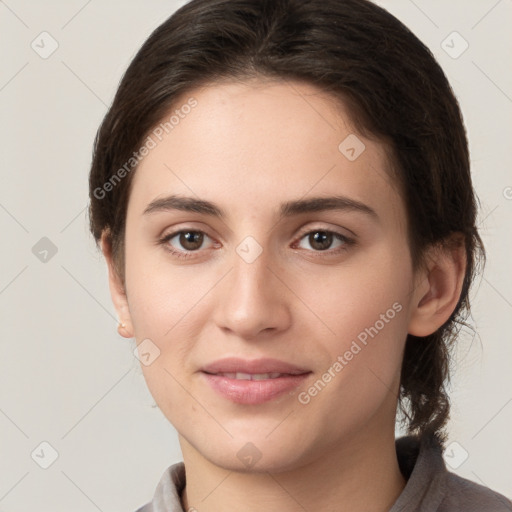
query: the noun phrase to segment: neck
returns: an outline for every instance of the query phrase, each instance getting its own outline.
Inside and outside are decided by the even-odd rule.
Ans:
[[[390,509],[404,488],[406,483],[399,469],[395,448],[394,429],[387,429],[387,433],[378,435],[374,432],[359,433],[341,446],[336,446],[324,451],[320,456],[301,466],[282,472],[267,471],[246,473],[219,467],[203,457],[193,446],[180,436],[180,441],[186,469],[186,486],[182,494],[182,503],[185,511],[198,509],[202,512],[217,512],[223,510],[243,510],[247,512],[266,510],[279,510],[283,512],[296,512],[300,510],[332,510],[358,512],[385,512]]]

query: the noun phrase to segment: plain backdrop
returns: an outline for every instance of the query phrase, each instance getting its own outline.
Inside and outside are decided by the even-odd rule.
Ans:
[[[182,459],[175,430],[154,405],[133,352],[134,342],[120,337],[116,331],[117,320],[108,290],[106,266],[87,229],[88,175],[94,136],[126,67],[147,36],[185,1],[50,0],[46,1],[0,0],[0,144],[0,225],[2,245],[0,282],[1,342],[0,373],[0,511],[18,512],[32,510],[59,512],[132,511],[150,500],[164,469]],[[459,100],[468,131],[475,188],[481,202],[479,227],[488,251],[488,266],[474,289],[472,322],[477,334],[464,328],[455,359],[457,369],[451,382],[452,410],[449,453],[452,472],[512,496],[512,349],[510,323],[512,315],[512,168],[511,164],[512,106],[512,2],[508,0],[379,0],[380,4],[404,22],[433,52],[446,73]]]

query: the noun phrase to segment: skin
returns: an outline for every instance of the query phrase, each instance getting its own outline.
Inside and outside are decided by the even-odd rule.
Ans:
[[[203,512],[227,510],[307,510],[388,511],[406,485],[398,467],[394,442],[395,416],[402,356],[407,333],[425,337],[447,321],[460,295],[465,265],[463,249],[430,251],[426,266],[414,273],[406,233],[404,202],[390,177],[384,145],[357,135],[367,147],[355,161],[349,161],[337,147],[350,134],[354,134],[347,111],[309,84],[255,80],[244,83],[220,83],[189,92],[180,104],[193,95],[199,105],[143,159],[134,176],[126,220],[126,282],[119,280],[105,236],[101,245],[108,264],[112,298],[123,326],[121,334],[140,342],[148,337],[161,352],[149,366],[141,365],[149,389],[159,407],[178,432],[188,480],[181,500],[185,510],[192,507]],[[312,373],[300,388],[261,405],[234,404],[210,388],[199,371],[206,364],[229,355],[246,358],[273,357],[309,369]],[[365,328],[372,326],[395,302],[403,307],[351,361],[307,404],[300,403],[297,396],[319,379]],[[302,213],[279,220],[277,213],[282,202],[337,194],[363,203],[376,211],[377,218],[358,211],[336,210]],[[150,202],[172,194],[212,201],[227,213],[223,220],[201,213],[173,210],[143,214]],[[181,229],[205,232],[204,242],[186,259],[173,256],[158,239]],[[348,245],[334,237],[325,251],[307,235],[313,230],[338,232],[356,242]],[[264,251],[250,264],[235,249],[248,236],[253,237]],[[253,467],[246,467],[236,454],[250,441],[262,456]],[[184,253],[192,246],[176,235],[167,245]]]

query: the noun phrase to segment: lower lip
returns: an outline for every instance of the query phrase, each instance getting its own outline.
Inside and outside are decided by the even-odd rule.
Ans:
[[[289,375],[272,379],[256,380],[250,380],[234,379],[219,375],[210,374],[202,372],[207,381],[214,390],[233,402],[241,404],[261,404],[272,400],[284,393],[292,390],[304,382],[309,374]]]

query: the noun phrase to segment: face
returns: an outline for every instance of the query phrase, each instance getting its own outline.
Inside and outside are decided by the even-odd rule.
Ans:
[[[134,176],[127,212],[125,246],[127,319],[138,344],[144,341],[150,354],[142,368],[149,389],[160,409],[177,430],[183,447],[224,468],[244,468],[246,454],[260,459],[252,471],[285,470],[310,462],[316,457],[362,443],[394,427],[401,361],[414,299],[414,277],[406,234],[405,206],[389,174],[383,145],[355,134],[346,111],[309,84],[253,81],[243,84],[225,83],[191,91],[180,104],[192,96],[198,103],[160,142],[144,157]],[[233,366],[211,364],[225,358],[238,358],[261,366],[239,366],[238,380]],[[249,382],[247,373],[274,373]],[[274,367],[261,358],[277,360]]]

